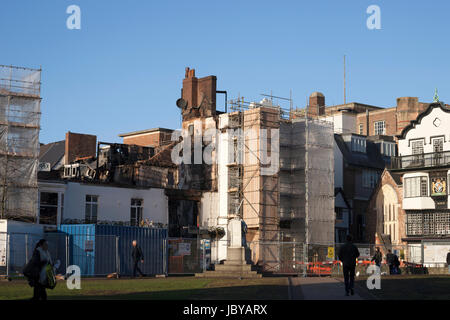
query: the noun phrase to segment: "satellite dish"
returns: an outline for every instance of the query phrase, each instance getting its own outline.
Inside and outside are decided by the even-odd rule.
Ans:
[[[177,100],[176,103],[177,107],[179,107],[181,109],[185,109],[187,105],[187,104],[186,100],[185,100],[181,98]]]

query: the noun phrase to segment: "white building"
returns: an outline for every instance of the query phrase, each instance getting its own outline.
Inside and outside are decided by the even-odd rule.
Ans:
[[[162,188],[139,188],[121,187],[112,185],[64,181],[55,181],[39,180],[39,223],[53,225],[71,222],[81,222],[86,223],[109,222],[121,223],[138,226],[141,221],[146,221],[164,225],[168,225],[168,200]]]
[[[403,182],[403,196],[402,207],[406,214],[406,236],[403,240],[410,246],[424,244],[423,264],[428,265],[444,264],[450,248],[450,206],[448,184],[450,177],[450,110],[440,102],[435,100],[417,119],[404,129],[399,137],[398,144],[399,156],[392,163],[391,171],[402,174]]]

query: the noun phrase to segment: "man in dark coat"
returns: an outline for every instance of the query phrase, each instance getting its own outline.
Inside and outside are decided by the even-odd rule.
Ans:
[[[386,263],[388,264],[389,268],[389,272],[390,274],[394,274],[394,255],[393,255],[391,250],[389,249],[387,254],[386,257]]]
[[[133,267],[133,277],[136,277],[136,272],[140,272],[138,273],[143,277],[145,276],[140,269],[138,264],[139,264],[140,260],[143,264],[144,260],[143,254],[141,248],[137,245],[137,241],[135,240],[134,239],[132,243],[133,247],[132,251]]]
[[[338,256],[343,265],[343,269],[345,286],[346,296],[350,295],[348,294],[354,295],[354,280],[355,274],[356,260],[360,254],[358,249],[352,242],[352,236],[347,234],[347,242],[340,248]]]
[[[34,288],[33,291],[33,296],[32,300],[47,300],[46,286],[44,284],[45,281],[44,270],[47,264],[51,264],[51,260],[50,256],[48,252],[48,242],[44,239],[42,239],[37,242],[31,260],[28,262],[23,271],[24,276],[26,277],[30,286]]]
[[[382,257],[382,253],[380,252],[380,248],[378,247],[377,246],[376,251],[371,261],[375,261],[376,266],[381,267]]]

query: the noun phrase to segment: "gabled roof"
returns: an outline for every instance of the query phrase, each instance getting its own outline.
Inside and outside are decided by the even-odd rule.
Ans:
[[[418,116],[416,119],[411,121],[410,124],[403,129],[400,135],[396,136],[400,139],[405,139],[407,132],[412,129],[418,124],[420,124],[422,119],[426,116],[430,114],[433,109],[439,107],[443,111],[447,113],[450,113],[450,109],[446,107],[445,106],[442,102],[436,102],[430,104],[427,109],[420,114]]]
[[[40,148],[39,161],[45,163],[50,163],[50,167],[52,168],[64,157],[65,153],[65,140],[55,142],[44,145],[41,145]]]

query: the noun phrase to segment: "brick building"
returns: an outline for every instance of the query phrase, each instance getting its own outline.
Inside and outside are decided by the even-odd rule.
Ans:
[[[128,144],[141,146],[148,147],[158,147],[169,144],[171,141],[172,132],[175,130],[164,128],[153,128],[151,129],[143,130],[127,133],[120,134],[119,137],[123,138],[123,143]]]
[[[418,97],[399,97],[396,101],[396,106],[387,108],[354,102],[338,105],[326,106],[325,101],[325,96],[319,92],[313,92],[309,98],[309,103],[307,107],[308,116],[324,119],[329,118],[338,114],[347,113],[353,114],[355,118],[354,124],[345,128],[351,132],[367,136],[382,135],[395,136],[401,133],[404,128],[409,125],[409,123],[417,118],[419,114],[427,109],[430,103],[419,102]],[[299,110],[298,114],[300,117],[304,110]]]

